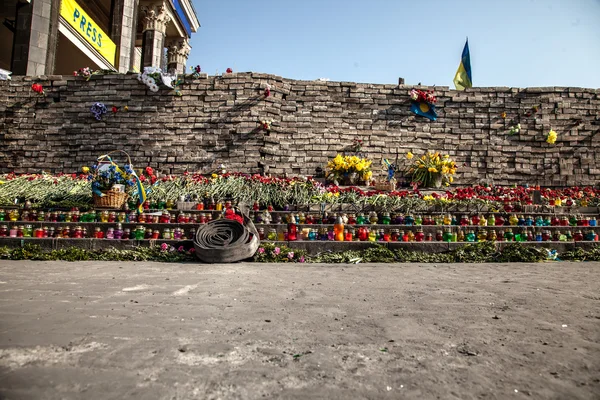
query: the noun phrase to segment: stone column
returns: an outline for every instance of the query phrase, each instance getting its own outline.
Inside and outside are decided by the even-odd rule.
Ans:
[[[26,3],[19,3],[17,7],[16,28],[13,45],[13,53],[11,69],[14,75],[26,75],[33,76],[53,73],[58,34],[58,17],[60,6],[60,1],[44,0],[36,0]]]
[[[142,5],[140,9],[144,16],[142,20],[143,26],[143,39],[142,62],[142,67],[161,67],[163,56],[166,27],[171,18],[167,15],[165,2],[151,5]]]
[[[188,38],[180,38],[182,39],[169,40],[167,45],[168,65],[168,72],[171,73],[181,74],[185,73],[186,63],[191,49]]]
[[[115,66],[119,72],[126,73],[132,69],[133,58],[133,51],[135,47],[135,42],[137,19],[137,12],[139,0],[114,0],[113,18],[111,28],[111,38],[115,43],[117,47]]]

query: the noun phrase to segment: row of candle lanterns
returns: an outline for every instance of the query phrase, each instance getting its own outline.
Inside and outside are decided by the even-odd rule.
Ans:
[[[294,222],[298,224],[333,224],[339,215],[346,225],[381,224],[385,225],[428,226],[432,225],[443,226],[515,226],[536,227],[555,226],[572,227],[576,226],[585,227],[598,227],[596,217],[585,217],[580,215],[526,216],[513,214],[509,216],[490,214],[486,216],[481,214],[472,216],[466,215],[458,216],[449,214],[432,216],[428,215],[396,214],[372,212],[368,213],[350,214],[324,213],[314,214],[301,212],[297,213],[276,213],[274,218],[270,211],[266,210],[261,212],[256,212],[253,219],[255,223],[269,224],[273,223],[280,224]],[[15,208],[6,212],[0,209],[0,221],[54,222],[151,223],[207,223],[215,217],[220,218],[222,213],[190,213],[180,212],[175,215],[167,210],[157,213],[118,212],[105,210],[101,211],[46,211],[26,210],[21,212]]]
[[[134,228],[123,228],[122,223],[117,223],[115,227],[109,227],[104,229],[100,227],[95,227],[94,230],[89,230],[84,226],[68,227],[70,226],[58,227],[49,226],[43,227],[34,227],[29,224],[21,226],[12,226],[9,228],[5,225],[0,226],[0,237],[25,238],[84,238],[128,240],[129,239],[142,240],[146,239],[181,240],[185,240],[193,238],[196,230],[192,229],[186,232],[183,228],[165,228],[161,230],[153,229],[142,226]]]
[[[343,224],[341,219],[330,229],[324,227],[318,228],[299,228],[296,224],[290,223],[284,232],[271,228],[267,233],[263,228],[259,228],[259,237],[263,240],[293,241],[297,240],[320,241],[376,241],[393,242],[397,241],[414,242],[434,241],[441,242],[469,242],[494,241],[598,241],[598,236],[592,229],[585,232],[577,230],[573,235],[569,229],[563,233],[557,230],[553,232],[549,230],[537,230],[522,228],[513,232],[512,228],[497,231],[493,229],[479,228],[480,229],[450,228],[432,233],[424,233],[422,228],[404,230],[400,229],[380,229],[367,226],[349,227]]]
[[[266,233],[264,228],[257,229],[261,240],[278,241],[294,241],[298,240],[319,241],[348,241],[421,242],[426,241],[449,242],[511,241],[598,241],[598,235],[592,230],[584,232],[578,229],[573,235],[569,229],[563,233],[559,231],[540,230],[534,231],[526,228],[516,233],[510,227],[504,231],[499,231],[481,228],[477,230],[464,228],[439,230],[435,233],[424,233],[422,227],[411,230],[389,229],[372,229],[368,226],[361,226],[356,229],[339,224],[335,224],[333,228],[300,228],[292,222],[286,230],[269,229]],[[9,228],[5,225],[0,226],[0,237],[64,238],[129,239],[142,240],[147,239],[160,240],[185,240],[193,238],[196,230],[192,229],[187,232],[181,228],[165,228],[161,230],[139,226],[132,229],[124,227],[118,222],[115,227],[109,227],[105,229],[97,227],[91,232],[85,226],[67,227],[33,227],[29,224],[22,226],[13,226]]]
[[[103,210],[105,211],[96,211],[92,210],[83,212],[77,211],[54,211],[48,212],[31,210],[20,213],[18,210],[14,209],[3,215],[0,210],[0,221],[47,222],[77,222],[84,223],[88,222],[117,223],[206,223],[213,219],[212,213],[204,213],[196,214],[179,212],[176,216],[165,210],[159,213],[138,213],[134,211],[128,212],[120,211],[122,212]],[[216,216],[220,217],[220,213]]]
[[[589,226],[594,227],[598,225],[595,217],[584,217],[580,215],[562,216],[530,216],[516,215],[504,216],[491,214],[487,216],[481,215],[463,215],[459,218],[455,215],[446,215],[432,216],[428,215],[396,214],[385,213],[379,214],[373,211],[367,214],[331,214],[327,213],[317,214],[292,213],[284,215],[277,214],[274,223],[287,223],[294,222],[298,224],[333,224],[338,216],[342,217],[343,224],[352,225],[381,224],[386,225],[427,226],[527,226],[531,227],[558,226]],[[267,212],[255,215],[254,222],[270,224],[273,217]]]

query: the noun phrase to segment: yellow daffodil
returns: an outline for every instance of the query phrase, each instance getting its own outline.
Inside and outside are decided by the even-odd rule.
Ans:
[[[85,166],[82,167],[82,171],[84,174],[88,174],[90,170],[89,167]]]
[[[428,171],[433,173],[437,173],[439,171],[434,167],[430,167],[429,166]]]
[[[211,176],[213,177],[211,178],[216,178],[219,176],[215,173],[214,172]]]
[[[415,156],[411,153],[413,152],[409,152],[406,154],[406,158],[409,160],[410,160]]]
[[[552,130],[551,129],[547,136],[546,142],[550,144],[554,144],[556,142],[558,133],[556,132]]]

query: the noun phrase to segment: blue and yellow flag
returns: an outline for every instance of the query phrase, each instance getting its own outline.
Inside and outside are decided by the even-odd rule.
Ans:
[[[435,106],[432,104],[424,102],[419,102],[413,101],[411,105],[411,110],[414,114],[425,117],[433,121],[437,120],[437,114],[435,110]]]
[[[467,38],[462,54],[461,61],[455,76],[454,81],[457,90],[463,90],[472,87],[472,78],[471,71],[470,56],[468,44],[468,40]]]

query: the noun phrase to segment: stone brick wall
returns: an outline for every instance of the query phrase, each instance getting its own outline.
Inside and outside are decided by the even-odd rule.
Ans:
[[[268,74],[236,73],[218,77],[186,78],[180,98],[167,89],[152,93],[132,75],[94,76],[89,82],[82,78],[57,76],[37,77],[15,77],[12,82],[0,82],[0,171],[54,171],[75,172],[83,165],[91,165],[97,156],[115,149],[125,150],[131,155],[136,167],[149,165],[166,174],[186,171],[207,171],[222,163],[231,171],[260,172],[313,175],[316,167],[322,167],[356,138],[364,140],[364,153],[374,161],[375,176],[384,177],[381,158],[402,158],[408,150],[418,155],[428,150],[449,153],[460,165],[457,183],[536,184],[547,186],[596,184],[600,175],[598,144],[600,140],[600,90],[558,87],[521,89],[504,87],[476,88],[462,92],[436,87],[438,119],[433,122],[411,113],[408,92],[413,86],[289,80]],[[96,121],[88,110],[94,102],[104,102],[110,110],[101,121]],[[258,130],[258,119],[274,119],[270,135]],[[46,97],[40,97],[29,88],[34,81],[45,85]],[[545,143],[545,136],[551,128],[559,133],[557,144]],[[509,127],[518,123],[522,126],[519,134],[509,136]],[[266,82],[272,86],[270,98],[263,95]],[[112,104],[122,109],[115,115],[110,111]]]

